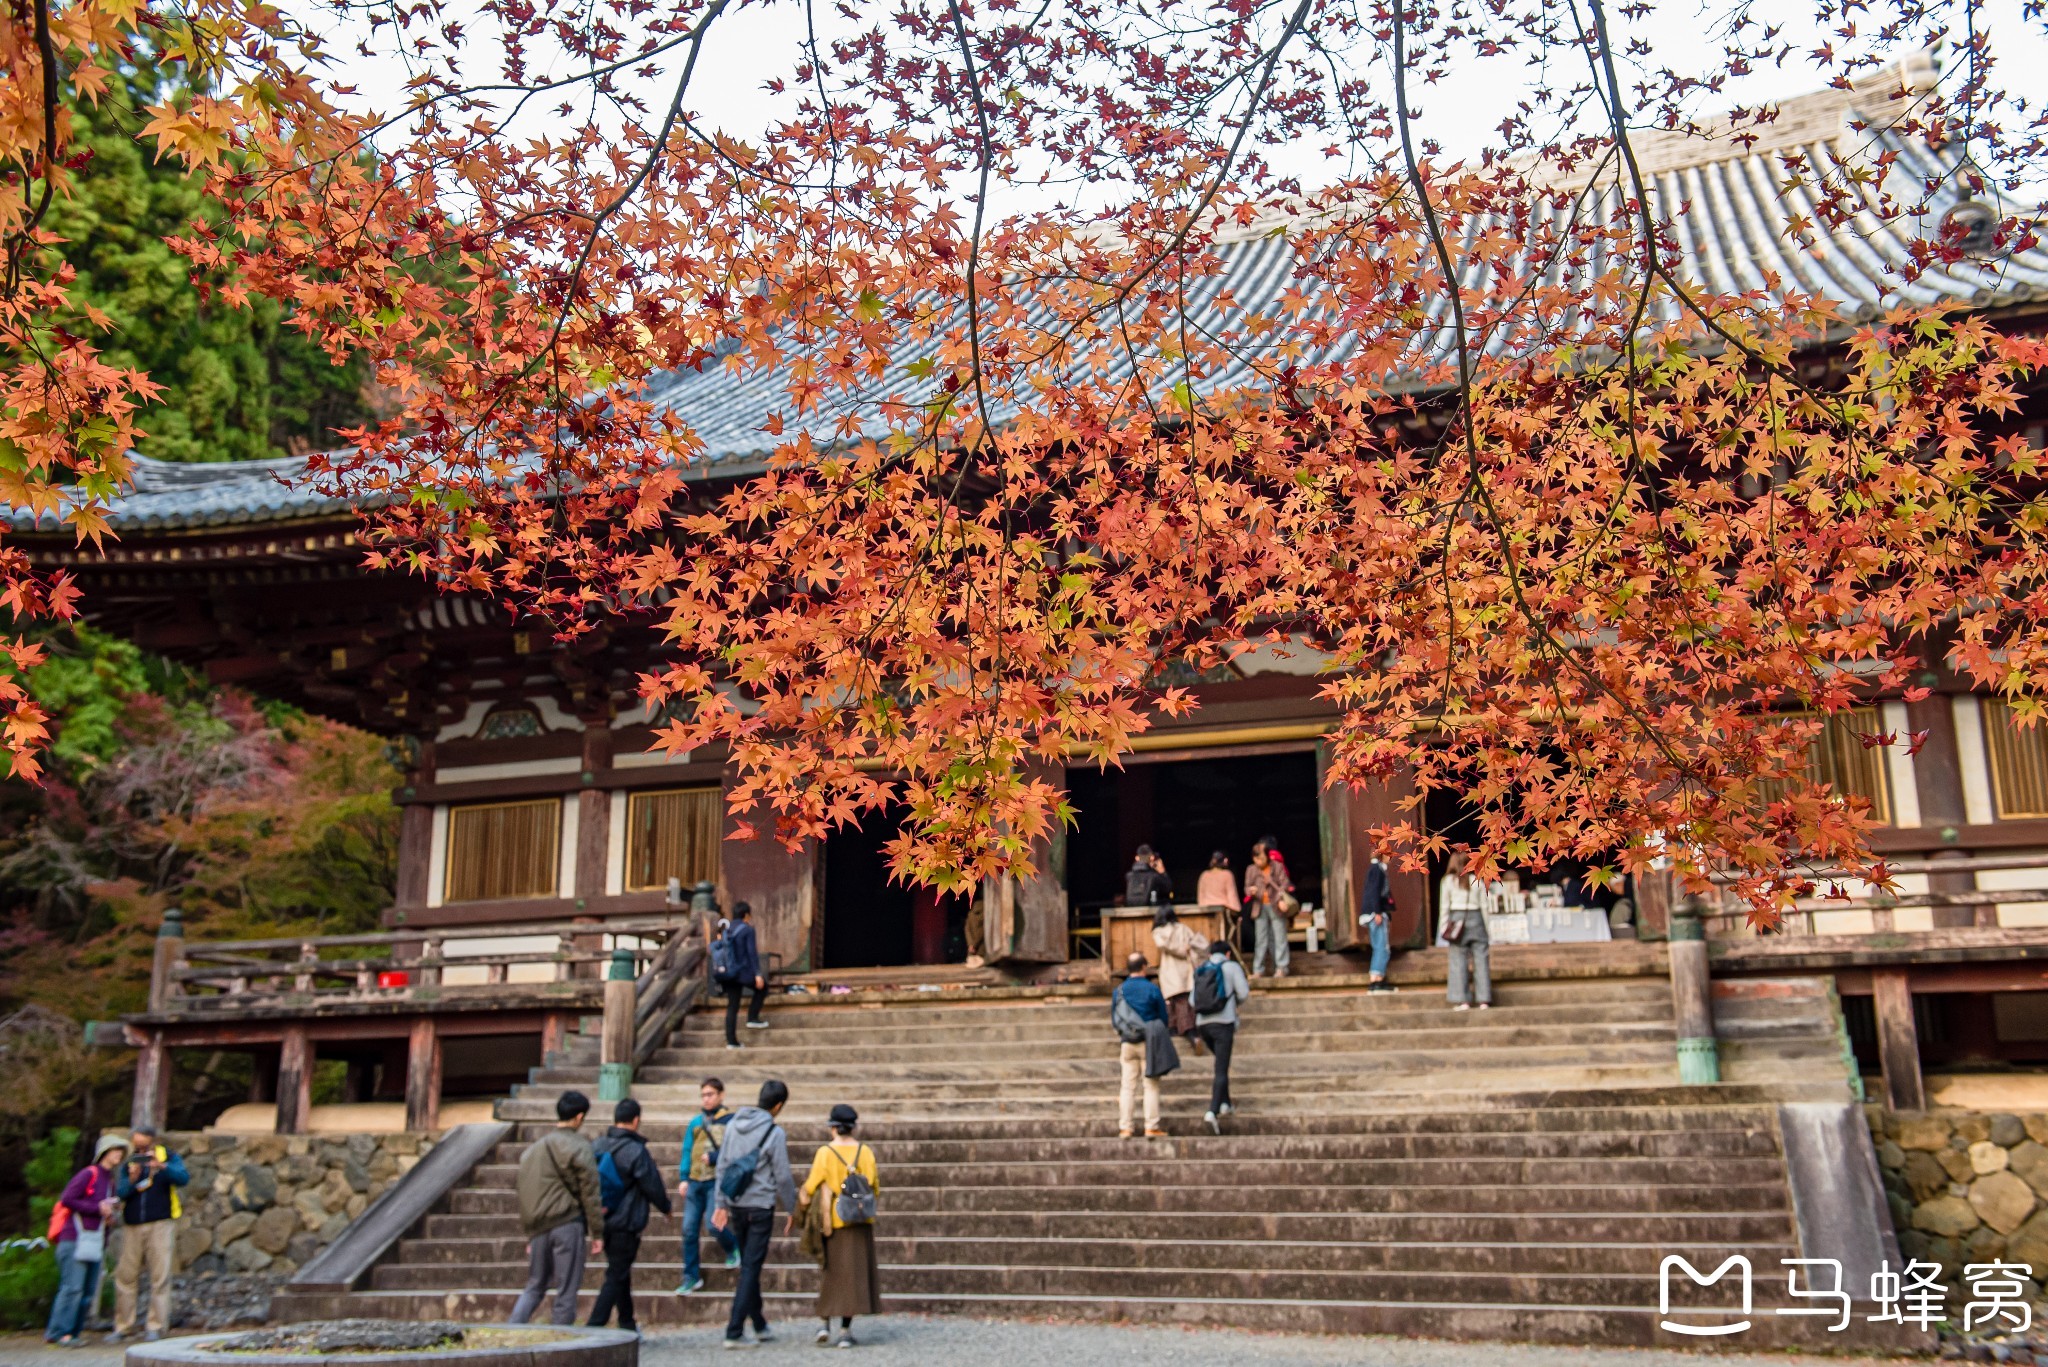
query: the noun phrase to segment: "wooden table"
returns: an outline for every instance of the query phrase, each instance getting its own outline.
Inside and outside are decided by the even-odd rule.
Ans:
[[[1159,955],[1151,934],[1154,907],[1109,907],[1102,910],[1102,955],[1112,974],[1121,973],[1129,954],[1142,951],[1151,967],[1158,968]],[[1219,908],[1205,908],[1194,905],[1176,905],[1175,910],[1180,921],[1200,936],[1213,941],[1224,934],[1226,912]]]

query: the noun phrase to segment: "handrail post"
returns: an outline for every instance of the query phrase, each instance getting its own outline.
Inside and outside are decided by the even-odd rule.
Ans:
[[[633,953],[621,945],[613,950],[604,988],[599,1101],[616,1101],[626,1099],[630,1092],[633,1069],[632,1061],[635,1039],[635,1020],[637,996]]]
[[[172,974],[184,957],[184,929],[182,911],[175,905],[166,908],[154,945],[148,1005],[152,1014],[164,1011],[173,997],[179,995],[180,985]]]
[[[1689,896],[1670,914],[1668,950],[1673,997],[1679,1081],[1683,1085],[1709,1085],[1721,1081],[1711,1002],[1710,971],[1699,898]]]

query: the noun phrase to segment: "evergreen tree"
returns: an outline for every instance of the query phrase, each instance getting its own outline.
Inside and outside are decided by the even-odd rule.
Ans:
[[[279,304],[256,296],[243,308],[206,295],[190,278],[189,262],[164,242],[196,221],[218,221],[218,206],[203,194],[200,179],[154,154],[153,140],[140,137],[144,107],[160,98],[155,68],[139,63],[100,103],[71,110],[80,145],[92,155],[75,174],[73,194],[53,207],[47,225],[63,240],[54,248],[78,273],[71,300],[98,308],[111,319],[112,332],[93,334],[110,364],[139,368],[164,389],[158,402],[142,410],[140,453],[157,459],[192,462],[246,460],[338,445],[335,430],[365,421],[368,368],[359,358],[337,367],[320,347],[290,326]],[[81,315],[70,324],[84,335],[90,326]]]

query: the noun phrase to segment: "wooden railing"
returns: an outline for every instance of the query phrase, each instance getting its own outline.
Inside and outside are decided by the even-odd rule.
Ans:
[[[708,989],[708,921],[699,915],[685,931],[670,937],[637,982],[632,1063],[638,1070],[666,1043],[676,1026]]]
[[[600,947],[602,937],[629,937],[641,942],[619,946],[638,963],[665,964],[668,974],[687,956],[686,940],[696,933],[695,963],[703,957],[701,931],[691,923],[670,918],[637,918],[511,926],[197,943],[176,939],[165,942],[152,982],[151,1013],[248,1012],[377,1004],[382,1007],[457,1001],[470,996],[504,997],[508,985],[525,985],[544,995],[600,995],[602,970],[615,954]],[[553,937],[553,948],[470,954],[450,953],[468,941]],[[481,968],[483,982],[447,983],[448,970]],[[531,982],[513,984],[513,969],[537,965],[546,969]]]
[[[1977,888],[1965,890],[1891,893],[1877,892],[1850,898],[1817,897],[1799,900],[1785,918],[1776,934],[1788,936],[1816,936],[1816,915],[1867,910],[1872,916],[1871,934],[1895,933],[1895,912],[1904,908],[1974,908],[2048,902],[2048,889],[2017,889]],[[1963,857],[1889,862],[1886,866],[1893,875],[1949,875],[2048,868],[2048,861],[2037,855]],[[1701,918],[1710,937],[1739,938],[1750,936],[1745,911],[1737,905],[1706,911]],[[1838,874],[1844,883],[1854,881],[1850,874]],[[1825,884],[1825,873],[1814,880]]]

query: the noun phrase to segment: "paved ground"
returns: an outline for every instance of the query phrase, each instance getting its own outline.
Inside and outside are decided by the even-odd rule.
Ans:
[[[862,1345],[854,1361],[874,1367],[993,1364],[1005,1367],[1191,1367],[1195,1364],[1227,1364],[1233,1367],[1467,1367],[1482,1359],[1491,1367],[1730,1367],[1843,1367],[1863,1359],[1727,1353],[1700,1355],[1672,1352],[1468,1344],[1388,1338],[1330,1338],[1152,1327],[1035,1324],[887,1315],[855,1326]],[[120,1350],[97,1344],[69,1351],[50,1349],[33,1337],[0,1337],[0,1365],[7,1367],[116,1367]],[[643,1346],[642,1367],[684,1367],[718,1351],[721,1329],[654,1334]],[[783,1340],[734,1359],[744,1363],[771,1363],[787,1359],[814,1360],[813,1325],[792,1325]]]

